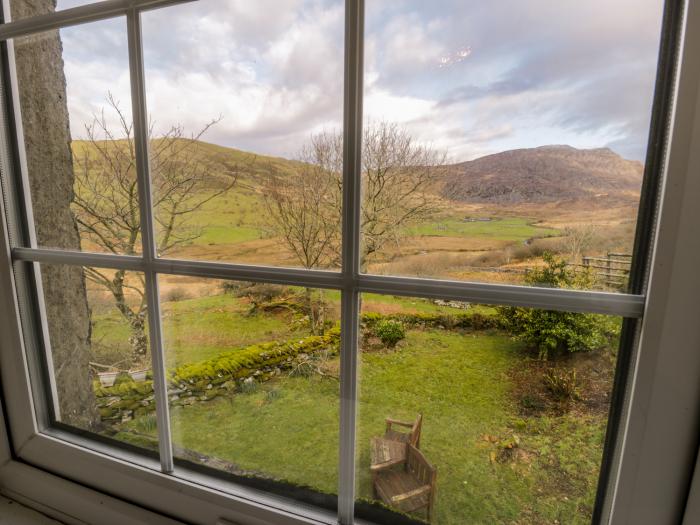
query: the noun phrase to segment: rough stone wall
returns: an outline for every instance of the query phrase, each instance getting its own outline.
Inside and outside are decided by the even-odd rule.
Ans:
[[[64,75],[61,40],[57,30],[15,40],[15,51],[25,145],[38,245],[80,250],[80,241],[76,223],[70,209],[74,179],[70,143],[69,119],[66,98],[66,80]],[[98,419],[89,371],[90,319],[83,273],[79,267],[46,266],[41,267],[62,422],[92,430]],[[19,19],[55,10],[55,0],[13,0],[11,4],[12,18]]]
[[[222,353],[209,359],[195,363],[189,363],[168,372],[168,393],[170,406],[186,406],[242,391],[289,371],[302,372],[302,366],[309,373],[313,372],[312,360],[316,357],[326,357],[338,354],[340,342],[340,329],[335,327],[322,336],[309,336],[305,338],[256,344]],[[152,378],[137,383],[125,374],[121,374],[112,387],[102,387],[96,380],[94,385],[100,417],[106,426],[113,426],[153,412],[155,407]]]

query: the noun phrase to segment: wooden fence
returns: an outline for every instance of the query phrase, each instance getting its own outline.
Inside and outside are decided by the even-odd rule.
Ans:
[[[572,265],[577,267],[592,270],[597,282],[606,288],[617,289],[624,289],[628,282],[632,258],[631,254],[609,252],[604,256],[582,256],[582,264]]]

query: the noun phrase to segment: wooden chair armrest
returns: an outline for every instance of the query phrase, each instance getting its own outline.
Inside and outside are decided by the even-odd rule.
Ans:
[[[386,418],[386,422],[388,426],[394,424],[406,427],[412,428],[414,424],[413,422],[406,422],[390,418]]]
[[[394,503],[398,503],[405,500],[430,492],[432,488],[431,485],[424,485],[420,487],[405,493],[394,496],[390,499]]]
[[[398,459],[370,466],[370,472],[377,472],[399,465],[403,464],[407,461],[404,457],[403,459]]]

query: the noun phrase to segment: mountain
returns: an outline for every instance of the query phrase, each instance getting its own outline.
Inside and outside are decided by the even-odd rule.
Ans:
[[[511,150],[479,158],[475,160],[452,165],[442,190],[443,196],[459,201],[507,204],[556,202],[567,201],[586,201],[602,203],[637,200],[639,195],[644,167],[640,162],[625,159],[607,148],[589,149],[577,149],[563,144],[526,149]]]

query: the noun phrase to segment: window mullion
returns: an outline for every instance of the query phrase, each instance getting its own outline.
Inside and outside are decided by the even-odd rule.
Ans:
[[[162,333],[158,284],[158,278],[152,264],[156,257],[156,247],[150,172],[149,153],[148,121],[146,105],[141,22],[139,10],[132,9],[127,14],[128,41],[132,106],[139,198],[142,247],[145,270],[145,282],[153,377],[161,468],[163,472],[173,472],[173,457]]]
[[[340,418],[340,448],[338,517],[341,524],[346,525],[353,523],[355,492],[355,449],[357,402],[357,358],[360,306],[359,294],[360,248],[361,166],[363,66],[364,11],[364,0],[346,0],[345,25],[344,124],[342,256],[343,288],[341,306],[341,330],[342,336],[341,353]]]

